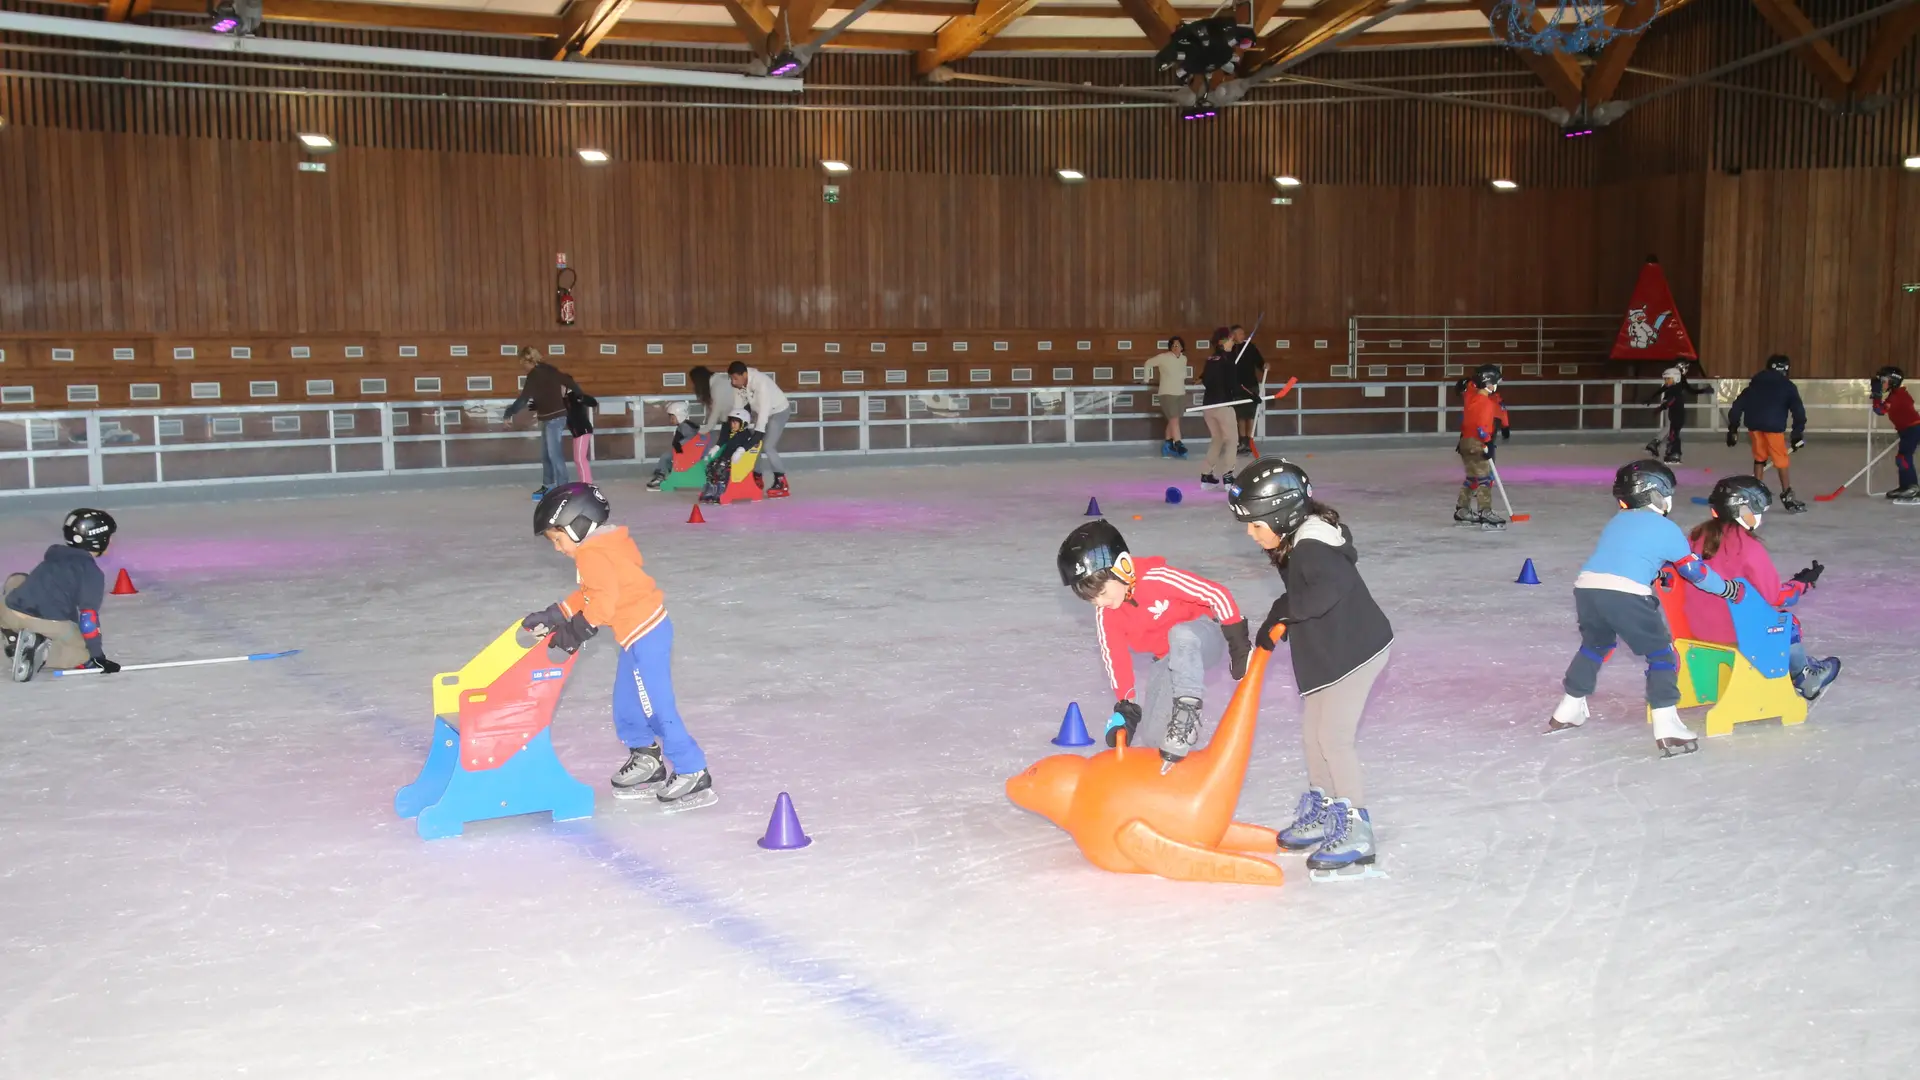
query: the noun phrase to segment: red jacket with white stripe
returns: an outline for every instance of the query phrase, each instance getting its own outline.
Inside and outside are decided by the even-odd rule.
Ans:
[[[1135,558],[1136,582],[1129,599],[1114,609],[1096,609],[1096,631],[1116,700],[1132,699],[1135,683],[1131,652],[1138,651],[1159,658],[1169,650],[1168,633],[1171,626],[1208,616],[1223,624],[1243,619],[1227,588],[1197,575],[1168,566],[1162,557]]]

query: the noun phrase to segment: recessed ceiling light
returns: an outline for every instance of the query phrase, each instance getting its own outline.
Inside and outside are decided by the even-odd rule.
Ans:
[[[583,162],[591,164],[604,164],[610,160],[609,156],[604,150],[588,148],[578,150],[577,153]]]
[[[1287,175],[1280,175],[1272,178],[1274,183],[1281,188],[1287,188],[1296,187],[1301,185],[1301,181],[1293,176]]]
[[[1508,179],[1493,179],[1490,184],[1496,189],[1505,191],[1517,189],[1519,185],[1515,182]]]
[[[1903,166],[1907,169],[1912,170],[1920,170],[1920,156],[1906,157],[1903,162]]]
[[[335,146],[334,141],[327,135],[315,133],[300,133],[297,137],[307,149],[319,151],[332,150]]]
[[[822,159],[820,163],[824,170],[833,174],[842,174],[850,172],[850,166],[844,161],[829,159]]]
[[[1070,183],[1084,181],[1086,178],[1084,173],[1074,169],[1064,169],[1056,169],[1056,175],[1061,181]]]

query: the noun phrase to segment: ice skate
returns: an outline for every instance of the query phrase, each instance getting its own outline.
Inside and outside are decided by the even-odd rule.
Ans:
[[[1907,506],[1920,505],[1920,490],[1915,490],[1913,493],[1893,496],[1891,500],[1893,504]]]
[[[1554,709],[1549,721],[1548,734],[1581,727],[1589,719],[1589,709],[1585,699],[1564,694],[1562,702]]]
[[[1249,455],[1252,453],[1251,446],[1251,440],[1247,437],[1242,437],[1238,439],[1236,450],[1237,454],[1244,455]]]
[[[1311,788],[1301,796],[1293,822],[1278,833],[1278,846],[1281,851],[1301,851],[1317,846],[1325,839],[1330,802],[1320,788]]]
[[[699,500],[702,503],[713,505],[719,504],[724,490],[724,484],[717,481],[709,481],[703,487]]]
[[[1160,456],[1163,458],[1169,458],[1177,456],[1172,440],[1163,440],[1161,445]]]
[[[1503,531],[1507,526],[1509,520],[1490,511],[1481,511],[1476,516],[1476,523],[1482,531]]]
[[[1658,456],[1659,452],[1659,440],[1657,439],[1648,442],[1644,447],[1647,456],[1651,457]]]
[[[1202,711],[1202,700],[1194,697],[1184,696],[1175,698],[1160,751],[1163,760],[1162,773],[1166,773],[1194,749],[1199,739]]]
[[[1183,441],[1176,439],[1173,443],[1174,456],[1179,459],[1185,460],[1188,455],[1188,450],[1185,446]]]
[[[1221,483],[1221,487],[1231,487],[1235,481],[1235,472],[1229,471],[1222,476]]]
[[[44,666],[51,649],[51,642],[30,631],[19,631],[12,657],[11,671],[13,680],[20,683],[28,682]]]
[[[611,778],[614,797],[622,799],[636,799],[660,792],[665,786],[670,777],[663,760],[661,746],[657,743],[645,747],[631,749],[629,759]]]
[[[704,769],[690,774],[676,774],[671,776],[656,796],[664,811],[676,813],[708,806],[717,802],[717,795],[713,790],[709,771]]]
[[[1206,490],[1216,489],[1221,486],[1219,479],[1215,475],[1208,473],[1201,476],[1200,481],[1202,488]]]
[[[1352,807],[1347,799],[1333,799],[1327,806],[1325,836],[1320,845],[1306,860],[1312,880],[1323,882],[1355,879],[1381,875],[1372,868],[1376,858],[1370,817],[1365,809]]]
[[[1453,520],[1456,526],[1472,526],[1477,527],[1480,523],[1478,514],[1467,507],[1457,507],[1453,514]]]
[[[531,493],[531,500],[537,502],[545,496],[549,489],[547,486],[542,486]]]
[[[1910,485],[1897,488],[1886,493],[1884,497],[1889,500],[1897,501],[1902,499],[1920,496],[1920,485]]]
[[[777,473],[774,477],[773,485],[765,491],[768,498],[785,498],[791,495],[787,479],[785,473]]]
[[[18,636],[16,632],[11,630],[0,630],[0,640],[4,645],[4,656],[10,660],[14,656]]]
[[[1802,697],[1811,702],[1817,701],[1828,689],[1840,673],[1842,666],[1841,660],[1835,656],[1824,659],[1811,661],[1799,674],[1795,680],[1796,689]]]
[[[1694,753],[1698,748],[1698,737],[1682,721],[1676,708],[1671,706],[1652,710],[1652,719],[1657,747],[1661,750],[1663,758]]]
[[[1796,497],[1790,489],[1783,489],[1780,500],[1782,508],[1788,513],[1795,514],[1802,514],[1808,511],[1807,505]]]
[[[646,490],[652,492],[657,492],[662,490],[664,479],[663,473],[655,472],[648,481],[646,485]]]
[[[1663,463],[1671,465],[1682,464],[1682,459],[1679,454],[1670,452],[1662,458]]]

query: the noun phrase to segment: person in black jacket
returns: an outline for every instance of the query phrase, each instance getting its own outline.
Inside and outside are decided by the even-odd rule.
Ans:
[[[1201,478],[1202,488],[1233,483],[1233,468],[1236,458],[1233,409],[1230,404],[1242,396],[1231,350],[1229,328],[1221,327],[1215,331],[1213,339],[1214,348],[1202,369],[1203,406],[1216,406],[1202,411],[1209,433],[1209,444]]]
[[[1254,639],[1254,645],[1271,650],[1282,636],[1289,644],[1297,685],[1304,698],[1302,724],[1310,787],[1300,800],[1294,822],[1278,834],[1282,850],[1314,849],[1308,860],[1309,870],[1340,876],[1361,876],[1376,859],[1371,820],[1365,805],[1354,738],[1373,685],[1387,664],[1394,631],[1358,572],[1354,538],[1334,509],[1313,499],[1310,477],[1298,466],[1282,459],[1260,459],[1245,469],[1228,493],[1231,511],[1280,572],[1286,585]]]
[[[519,395],[505,410],[502,418],[509,421],[523,409],[531,409],[541,429],[542,441],[542,485],[532,496],[537,500],[552,488],[568,482],[569,478],[562,437],[568,422],[568,393],[587,396],[570,375],[546,363],[536,348],[524,347],[521,356],[524,381]]]
[[[1682,436],[1688,408],[1694,398],[1709,392],[1712,387],[1695,385],[1688,381],[1690,359],[1681,357],[1663,373],[1663,384],[1650,404],[1661,411],[1661,430],[1645,447],[1650,456],[1659,456],[1666,464],[1679,464],[1682,460]]]
[[[1236,355],[1235,370],[1240,398],[1248,399],[1245,403],[1234,407],[1238,431],[1238,453],[1252,454],[1251,432],[1263,397],[1263,386],[1268,366],[1256,343],[1251,341],[1245,328],[1237,324],[1230,328],[1230,346]]]
[[[1789,468],[1789,454],[1803,447],[1807,414],[1797,388],[1788,376],[1790,362],[1788,356],[1776,354],[1769,358],[1767,367],[1755,375],[1736,399],[1728,415],[1727,446],[1736,446],[1738,428],[1745,419],[1754,460],[1753,475],[1763,482],[1768,464],[1772,464],[1781,479],[1781,506],[1789,513],[1805,513],[1808,508],[1792,492]],[[1791,418],[1791,436],[1786,435]]]
[[[49,546],[40,564],[28,574],[11,574],[0,587],[0,628],[14,681],[25,682],[49,663],[58,668],[94,667],[109,675],[119,672],[121,666],[105,656],[99,613],[105,591],[105,578],[96,560],[105,552],[118,525],[107,512],[83,507],[70,512],[63,524],[64,545]]]

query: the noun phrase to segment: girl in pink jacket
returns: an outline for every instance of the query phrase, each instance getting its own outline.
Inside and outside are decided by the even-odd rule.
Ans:
[[[1756,532],[1773,498],[1764,484],[1750,476],[1734,476],[1719,480],[1708,499],[1713,517],[1691,530],[1690,545],[1721,578],[1743,578],[1757,595],[1783,610],[1796,606],[1801,597],[1814,588],[1824,566],[1817,560],[1784,583]],[[1728,605],[1722,598],[1696,590],[1684,590],[1684,607],[1696,639],[1732,645],[1737,639]],[[1836,678],[1842,666],[1838,657],[1810,660],[1802,643],[1800,621],[1793,617],[1789,651],[1789,671],[1800,694],[1809,700],[1816,700]]]

